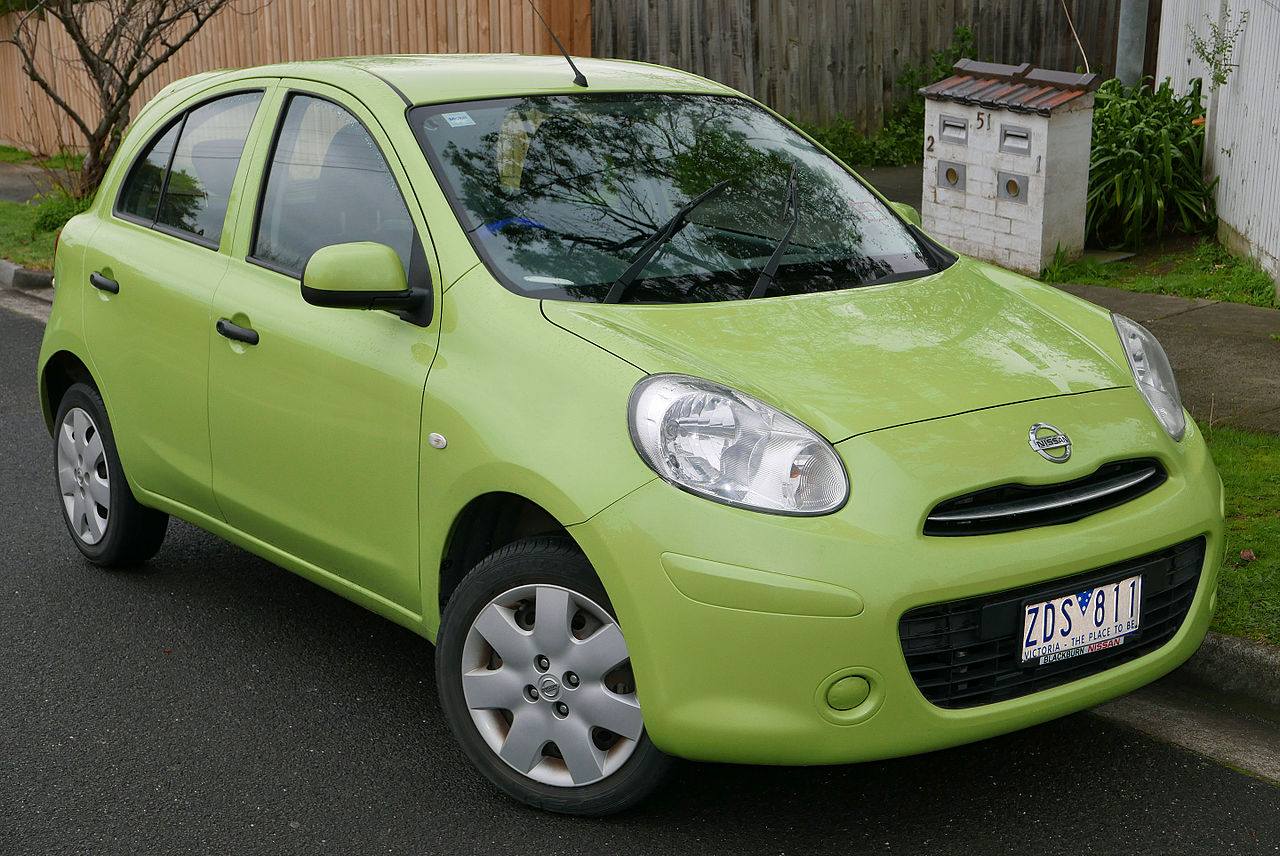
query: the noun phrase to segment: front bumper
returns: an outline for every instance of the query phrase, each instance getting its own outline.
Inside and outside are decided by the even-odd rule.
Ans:
[[[845,763],[921,752],[985,738],[1082,709],[1145,684],[1183,663],[1198,648],[1210,620],[1223,548],[1222,485],[1194,422],[1181,444],[1169,439],[1134,389],[1114,389],[1000,407],[866,434],[837,444],[853,482],[851,501],[837,514],[816,518],[781,517],[721,506],[654,480],[571,530],[606,585],[627,639],[648,732],[659,749],[697,760],[784,764]],[[1068,577],[1201,537],[1206,539],[1205,563],[1185,622],[1159,650],[1103,672],[1021,697],[965,709],[942,709],[925,700],[909,673],[898,636],[900,618],[914,608]],[[1056,483],[1086,475],[1110,460],[1157,457],[1170,475],[1166,483],[1136,500],[1072,523],[993,535],[945,538],[922,535],[924,517],[939,500],[1007,482]],[[1071,435],[1074,453],[1067,464],[1046,463],[1027,446],[1028,425],[1048,421]],[[827,704],[830,685],[844,677],[864,678],[870,688],[865,699],[847,711]]]

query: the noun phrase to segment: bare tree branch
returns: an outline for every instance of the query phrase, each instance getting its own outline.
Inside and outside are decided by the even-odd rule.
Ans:
[[[13,44],[19,51],[24,73],[65,113],[84,138],[87,148],[81,175],[81,192],[92,192],[101,180],[106,166],[118,147],[130,117],[131,100],[149,76],[196,36],[206,23],[234,0],[34,0],[14,25],[12,33],[0,35],[0,44]],[[51,74],[40,67],[41,31],[55,23],[65,31],[74,49],[75,58],[55,56],[51,45],[48,53],[52,60],[82,68],[98,103],[94,115],[87,115],[70,104],[70,93],[58,92]]]

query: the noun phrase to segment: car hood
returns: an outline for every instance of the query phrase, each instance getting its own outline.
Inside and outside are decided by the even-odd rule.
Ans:
[[[661,306],[586,304],[543,300],[543,315],[552,322],[650,373],[682,373],[718,381],[781,408],[835,442],[869,431],[1011,403],[1132,385],[1108,313],[1062,292],[974,260],[962,259],[943,272],[914,281],[817,294],[743,301]]]

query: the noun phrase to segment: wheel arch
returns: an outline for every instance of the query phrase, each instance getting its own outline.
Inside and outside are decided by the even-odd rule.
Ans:
[[[562,523],[542,505],[516,493],[493,491],[473,498],[457,513],[449,530],[438,571],[438,606],[441,613],[453,592],[466,573],[488,555],[514,541],[539,535],[555,535],[574,540]]]
[[[41,370],[39,380],[39,393],[42,411],[47,429],[52,435],[55,416],[62,398],[70,387],[76,383],[82,382],[99,389],[98,385],[87,365],[73,351],[61,350],[51,355],[45,362]]]

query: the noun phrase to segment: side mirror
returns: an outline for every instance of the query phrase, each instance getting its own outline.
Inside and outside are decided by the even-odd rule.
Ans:
[[[891,207],[905,220],[909,223],[917,227],[922,227],[922,218],[919,210],[912,206],[905,203],[894,202],[890,202]]]
[[[418,317],[425,311],[429,317],[430,307],[428,295],[408,287],[402,264],[396,252],[386,245],[372,242],[351,242],[322,247],[311,256],[304,270],[301,287],[302,298],[309,304],[322,307],[396,310],[407,320],[425,326],[430,320]]]

